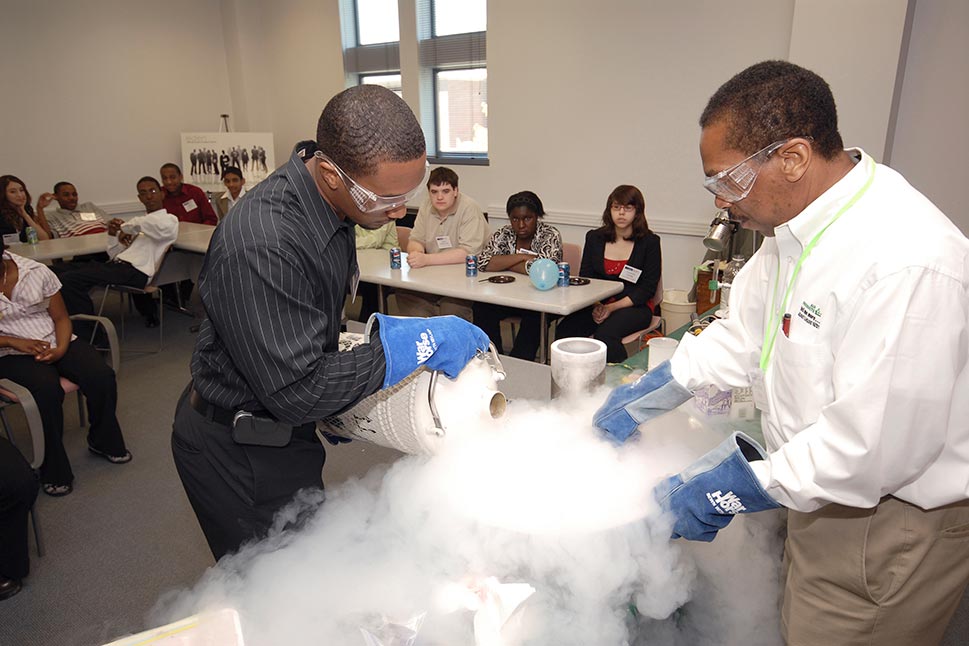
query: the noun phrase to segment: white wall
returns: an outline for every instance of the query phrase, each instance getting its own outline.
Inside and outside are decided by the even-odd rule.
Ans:
[[[953,197],[956,183],[943,178],[966,143],[966,3],[961,0],[919,1],[907,67],[899,65],[907,0],[767,0],[664,2],[561,0],[493,0],[489,4],[490,166],[458,166],[462,189],[479,200],[499,224],[507,195],[525,188],[537,191],[567,240],[580,242],[586,229],[597,224],[608,192],[618,183],[633,183],[644,189],[651,226],[663,237],[665,282],[668,287],[689,287],[692,266],[704,253],[699,241],[715,208],[700,184],[697,118],[710,94],[734,73],[757,60],[785,57],[810,67],[829,80],[838,100],[844,139],[879,155],[889,141],[900,169],[953,215],[955,197],[936,198],[936,190]],[[177,158],[179,132],[217,129],[219,113],[231,113],[233,129],[274,132],[277,161],[287,159],[295,140],[312,137],[321,107],[344,86],[337,0],[173,0],[162,6],[147,0],[40,0],[11,3],[0,23],[0,57],[18,61],[19,101],[5,101],[0,171],[22,175],[35,195],[63,177],[76,182],[84,199],[132,206],[134,181],[142,174],[156,174],[161,161]],[[894,141],[891,108],[900,69],[905,70]],[[416,57],[402,49],[405,66]]]
[[[969,236],[969,208],[966,203],[963,173],[966,167],[964,155],[969,148],[969,37],[969,3],[964,0],[922,0],[916,3],[911,38],[902,82],[895,137],[890,164],[904,174],[911,183],[936,203],[964,232]]]
[[[157,175],[161,163],[180,160],[180,131],[209,131],[218,127],[220,113],[231,112],[221,18],[217,0],[169,0],[162,4],[140,0],[87,0],[80,2],[37,0],[5,3],[0,26],[0,60],[4,61],[5,87],[2,112],[3,134],[0,149],[0,172],[21,176],[35,198],[62,179],[76,183],[82,200],[95,200],[101,203],[137,203],[135,184],[140,175]]]

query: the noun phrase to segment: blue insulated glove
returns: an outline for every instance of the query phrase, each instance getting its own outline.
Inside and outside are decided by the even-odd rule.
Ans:
[[[479,328],[456,316],[443,316],[427,318],[395,317],[377,313],[373,315],[370,325],[376,320],[378,334],[384,350],[386,366],[383,388],[391,387],[422,366],[432,370],[442,371],[449,378],[454,379],[479,351],[488,351],[490,342],[489,337]]]
[[[625,442],[641,423],[647,421],[679,406],[690,399],[693,395],[672,378],[669,361],[665,361],[632,383],[619,386],[612,391],[606,401],[596,412],[593,417],[594,426],[620,442]]]
[[[781,507],[763,489],[748,462],[766,459],[766,453],[754,440],[742,433],[735,432],[729,438],[695,462],[682,472],[663,481],[654,490],[654,495],[664,509],[675,515],[672,538],[682,537],[689,540],[712,541],[718,532],[730,522],[735,514],[761,511]]]

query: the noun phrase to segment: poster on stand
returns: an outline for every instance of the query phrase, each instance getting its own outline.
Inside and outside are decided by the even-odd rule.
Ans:
[[[246,188],[250,189],[275,170],[272,133],[230,132],[216,133],[181,133],[182,169],[185,181],[198,186],[207,191],[220,192],[225,190],[221,180],[222,170],[228,166],[234,166],[241,170],[246,181]]]

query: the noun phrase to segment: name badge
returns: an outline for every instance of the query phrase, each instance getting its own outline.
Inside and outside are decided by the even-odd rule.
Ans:
[[[16,244],[20,242],[19,233],[12,233],[8,234],[3,234],[3,240],[6,245]]]
[[[190,199],[182,204],[183,207],[186,212],[194,210],[197,208],[196,202],[192,199]]]
[[[627,264],[625,266],[620,274],[620,279],[633,283],[637,282],[640,277],[643,271]]]
[[[439,249],[447,249],[452,248],[452,244],[450,240],[449,236],[443,235],[441,236],[436,236],[435,240]]]
[[[90,222],[97,221],[97,217],[95,213],[81,212],[80,215],[80,220]]]

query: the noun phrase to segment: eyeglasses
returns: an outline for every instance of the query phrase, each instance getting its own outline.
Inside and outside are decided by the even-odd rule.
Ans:
[[[157,188],[152,188],[150,189],[146,189],[138,190],[138,195],[141,196],[154,195],[159,193],[161,191]]]
[[[611,211],[615,212],[624,213],[634,213],[636,209],[635,205],[622,205],[617,203],[611,204]]]
[[[362,186],[346,173],[334,162],[320,151],[315,151],[314,156],[328,163],[337,171],[356,206],[362,213],[370,213],[393,210],[403,206],[419,192],[424,184],[423,180],[407,193],[394,196],[380,196]],[[425,176],[429,164],[425,162]]]
[[[794,138],[789,138],[771,144],[761,149],[737,164],[712,176],[705,178],[703,182],[705,188],[717,197],[727,202],[734,203],[744,199],[748,196],[759,173],[761,166],[768,160],[771,155]],[[813,141],[813,137],[803,135],[802,139]],[[751,165],[756,163],[756,168]]]

